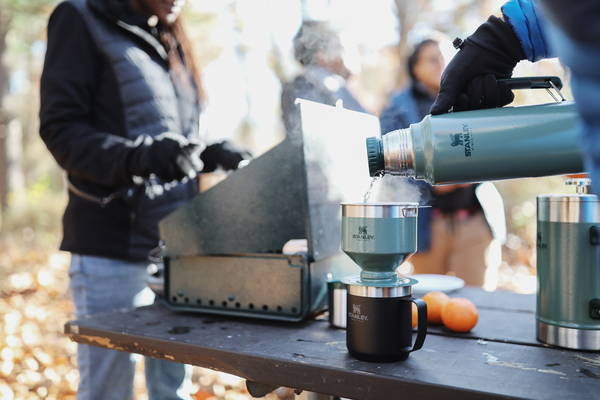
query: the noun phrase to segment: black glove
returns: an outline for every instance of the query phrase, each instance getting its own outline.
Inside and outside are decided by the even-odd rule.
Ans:
[[[251,153],[244,151],[238,149],[228,141],[222,141],[224,142],[217,143],[207,146],[201,154],[200,157],[204,165],[203,172],[212,172],[216,170],[219,165],[225,170],[236,170],[241,161],[251,158]]]
[[[431,109],[433,115],[447,113],[451,108],[455,111],[503,106],[511,102],[514,96],[510,90],[504,86],[497,83],[496,79],[510,78],[514,68],[519,61],[526,58],[519,41],[510,24],[497,17],[492,16],[460,45],[460,50],[454,57],[444,71],[441,81],[440,91]]]
[[[184,177],[193,178],[202,168],[202,162],[199,157],[203,147],[198,142],[192,141],[179,134],[169,132],[153,137],[145,136],[141,137],[137,140],[128,160],[128,169],[131,175],[146,178],[151,174],[155,174],[160,179],[165,182],[184,179]]]

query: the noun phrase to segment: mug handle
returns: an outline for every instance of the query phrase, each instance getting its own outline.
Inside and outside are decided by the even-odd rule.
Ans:
[[[416,305],[418,310],[418,315],[417,336],[414,344],[410,352],[421,349],[424,343],[427,331],[427,307],[426,303],[422,299],[411,297],[410,301]]]

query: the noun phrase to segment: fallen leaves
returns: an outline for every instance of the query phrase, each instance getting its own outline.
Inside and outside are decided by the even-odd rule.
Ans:
[[[69,291],[68,268],[70,258],[68,253],[58,252],[50,246],[35,245],[23,246],[21,241],[2,238],[0,244],[0,292],[0,400],[75,400],[79,378],[76,366],[76,344],[63,334],[63,324],[74,317],[74,312]],[[232,375],[196,367],[193,372],[191,392],[193,400],[247,400],[252,398],[247,392],[244,379]],[[143,377],[143,363],[139,362],[136,372],[135,400],[147,400]],[[294,399],[290,389],[280,388],[274,393],[267,395],[264,399],[273,400]]]
[[[72,314],[72,306],[67,292],[68,284],[68,254],[41,248],[37,249],[20,247],[18,242],[8,240],[0,242],[0,253],[4,255],[0,263],[0,346],[0,399],[74,399],[78,380],[75,364],[75,345],[62,334],[62,325]]]

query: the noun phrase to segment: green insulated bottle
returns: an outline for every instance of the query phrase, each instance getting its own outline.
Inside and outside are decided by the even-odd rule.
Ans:
[[[382,173],[412,177],[425,180],[433,184],[468,182],[554,175],[581,172],[584,168],[580,149],[578,132],[579,118],[572,101],[541,105],[500,108],[451,113],[425,117],[422,121],[407,128],[390,132],[379,138],[373,137],[367,139],[367,147],[370,176]]]
[[[598,262],[600,255],[600,202],[597,195],[585,193],[590,183],[587,179],[567,180],[568,184],[578,185],[578,193],[566,195],[541,195],[537,197],[537,277],[538,283],[536,317],[537,338],[542,342],[562,347],[584,350],[600,350],[600,266]]]

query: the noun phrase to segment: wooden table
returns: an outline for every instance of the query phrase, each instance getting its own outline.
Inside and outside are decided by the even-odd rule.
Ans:
[[[407,361],[386,364],[362,362],[348,356],[345,345],[345,330],[330,328],[326,320],[291,323],[174,313],[159,305],[95,315],[65,324],[65,332],[73,341],[191,364],[229,373],[263,384],[284,386],[355,399],[437,398],[456,399],[530,398],[537,399],[600,399],[600,353],[555,349],[543,345],[535,340],[535,296],[503,292],[487,293],[475,288],[465,288],[452,296],[468,297],[477,305],[480,313],[479,323],[470,334],[456,334],[439,327],[430,327],[423,349],[411,354]]]

